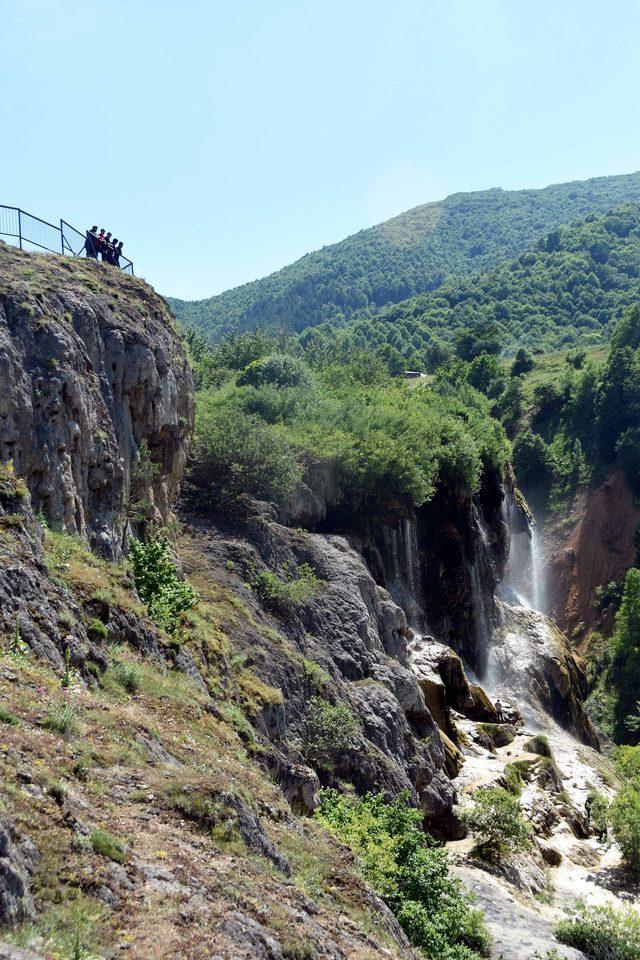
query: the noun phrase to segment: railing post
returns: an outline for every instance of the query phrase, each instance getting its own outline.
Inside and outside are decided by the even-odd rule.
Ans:
[[[18,220],[19,242],[19,247],[22,251],[22,242],[21,219],[21,211],[22,210],[18,209]]]
[[[65,251],[64,238],[63,221],[64,220],[60,219],[60,223],[61,245],[61,251],[64,256]]]

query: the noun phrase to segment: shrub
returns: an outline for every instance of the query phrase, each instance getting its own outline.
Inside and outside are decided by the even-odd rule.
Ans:
[[[474,960],[489,953],[489,938],[481,913],[473,908],[471,897],[464,893],[459,882],[450,875],[448,854],[420,829],[422,813],[408,805],[406,795],[390,803],[386,802],[381,794],[370,794],[362,798],[340,795],[336,790],[322,790],[316,817],[357,855],[364,876],[395,914],[410,940],[430,960]]]
[[[631,782],[640,790],[640,746],[622,745],[624,746],[617,747],[614,753],[614,764],[617,772],[621,777]]]
[[[478,727],[490,737],[494,748],[502,747],[511,744],[516,737],[516,729],[510,724],[500,724],[484,722],[478,724]]]
[[[98,854],[118,863],[123,864],[125,857],[125,846],[118,838],[104,830],[96,829],[90,835],[90,841],[93,851]]]
[[[20,726],[20,719],[8,710],[0,706],[0,722],[12,726]]]
[[[591,960],[637,960],[640,956],[640,913],[631,907],[617,909],[609,905],[597,906],[587,906],[579,902],[569,917],[559,923],[556,929],[556,935],[560,942],[582,951]]]
[[[191,479],[206,494],[208,501],[228,505],[234,503],[243,494],[259,499],[280,500],[288,494],[302,475],[302,470],[290,445],[275,429],[256,416],[248,416],[232,404],[220,402],[213,393],[203,395],[197,407],[196,432],[192,456]]]
[[[303,751],[310,762],[325,769],[331,769],[335,760],[340,753],[354,748],[359,730],[359,722],[350,709],[342,705],[334,706],[319,696],[313,696],[310,701],[306,717],[303,739]]]
[[[476,836],[475,854],[491,863],[500,863],[518,850],[529,848],[531,844],[529,827],[523,817],[518,799],[500,787],[484,787],[475,792],[471,808],[464,812],[464,819],[469,828]]]
[[[290,569],[284,568],[284,578],[272,571],[264,570],[253,574],[250,584],[265,606],[286,615],[292,613],[294,609],[302,605],[316,593],[322,583],[311,566],[307,562]]]
[[[132,664],[122,661],[118,661],[114,666],[114,676],[117,681],[128,693],[133,695],[139,691],[142,683],[142,674],[139,668]]]
[[[513,452],[513,464],[519,483],[528,486],[549,486],[553,480],[556,463],[551,449],[540,435],[527,430],[518,434],[514,443]]]
[[[191,585],[179,578],[175,564],[171,558],[168,543],[162,536],[155,536],[146,545],[135,539],[131,541],[129,558],[132,568],[136,587],[152,618],[169,632],[173,632],[178,628],[180,614],[192,608],[197,603],[198,597]]]
[[[547,737],[541,734],[538,734],[528,740],[524,745],[524,749],[528,752],[536,754],[542,757],[552,759],[552,751],[549,743]]]
[[[508,764],[504,769],[503,773],[499,781],[499,785],[510,794],[515,797],[521,796],[524,781],[520,769],[514,764]]]
[[[238,385],[251,385],[255,387],[271,384],[284,388],[297,387],[311,379],[308,368],[299,358],[289,355],[279,353],[252,361],[245,369],[237,381]]]
[[[66,699],[61,699],[52,702],[48,707],[42,722],[43,727],[66,736],[77,732],[78,727],[77,723],[77,719],[79,712],[77,705],[73,702]]]
[[[640,790],[632,785],[625,785],[617,793],[609,808],[609,819],[614,836],[622,853],[626,865],[632,875],[636,878],[640,877]]]
[[[106,642],[108,636],[108,632],[105,624],[97,618],[93,618],[87,626],[87,634],[90,640],[97,642]]]

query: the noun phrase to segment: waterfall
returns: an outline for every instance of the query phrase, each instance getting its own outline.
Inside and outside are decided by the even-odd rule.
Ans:
[[[418,547],[417,529],[415,520],[407,517],[404,521],[404,538],[406,579],[412,598],[416,604],[419,604],[420,592],[420,565]]]
[[[546,591],[544,563],[540,545],[539,531],[535,520],[531,520],[526,527],[522,529],[522,513],[512,496],[508,493],[503,509],[505,522],[509,531],[510,543],[509,554],[503,580],[504,584],[511,589],[521,603],[531,609],[546,613]]]
[[[491,659],[490,654],[492,643],[493,626],[487,604],[486,580],[483,584],[483,570],[491,572],[491,580],[493,576],[494,562],[492,556],[490,539],[486,524],[481,513],[474,504],[472,510],[473,521],[477,536],[473,559],[469,568],[471,584],[471,598],[476,638],[477,661],[479,676],[485,679]]]

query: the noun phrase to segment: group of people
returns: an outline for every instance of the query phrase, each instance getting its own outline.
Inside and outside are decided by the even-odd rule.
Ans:
[[[86,231],[86,238],[84,248],[87,257],[97,260],[100,256],[102,261],[118,267],[120,266],[120,257],[122,253],[123,243],[116,238],[112,238],[112,234],[100,228],[100,232],[95,224],[91,229]]]

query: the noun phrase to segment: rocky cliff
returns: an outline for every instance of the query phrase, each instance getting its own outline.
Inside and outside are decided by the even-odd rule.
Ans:
[[[35,509],[53,528],[88,538],[90,545],[105,557],[120,558],[129,527],[152,517],[166,523],[183,471],[188,437],[193,426],[194,394],[186,354],[166,304],[146,283],[92,261],[29,254],[0,244],[0,462],[12,460],[17,474],[25,480]]]

